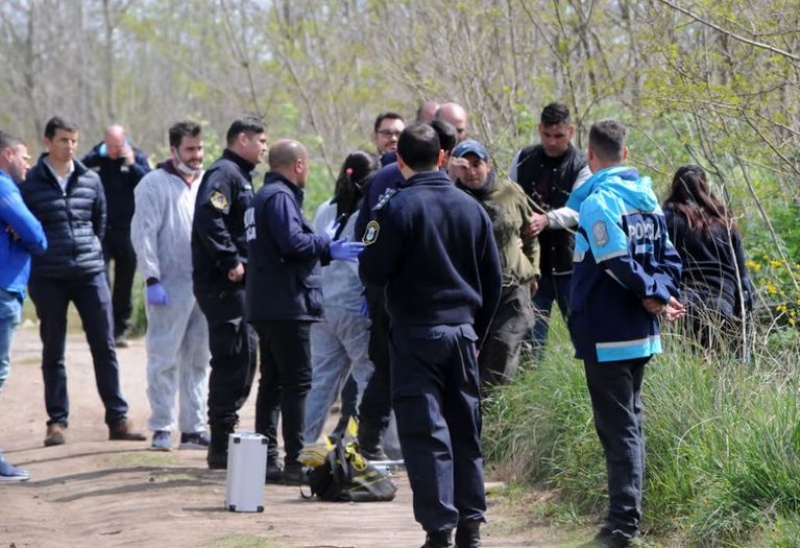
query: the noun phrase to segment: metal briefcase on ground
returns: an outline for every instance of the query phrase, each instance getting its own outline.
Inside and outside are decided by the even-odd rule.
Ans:
[[[267,439],[260,434],[249,432],[236,432],[229,435],[225,505],[231,512],[263,512],[264,489],[267,457]]]

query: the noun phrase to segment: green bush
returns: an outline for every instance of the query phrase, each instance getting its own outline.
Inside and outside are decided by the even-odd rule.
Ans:
[[[648,364],[643,391],[647,445],[647,463],[644,508],[646,527],[658,536],[681,537],[694,546],[796,546],[800,526],[800,442],[797,343],[778,348],[758,344],[753,359],[746,365],[728,360],[710,359],[676,334],[667,334],[665,338],[666,353]],[[552,488],[564,504],[588,514],[605,510],[606,477],[602,451],[593,429],[589,400],[580,363],[572,358],[571,348],[563,329],[556,331],[543,363],[496,393],[486,407],[484,443],[488,462],[504,478]]]

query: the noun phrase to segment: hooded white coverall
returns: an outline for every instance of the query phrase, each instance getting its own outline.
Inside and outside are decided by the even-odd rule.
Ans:
[[[175,421],[175,391],[180,393],[179,427],[182,434],[206,431],[206,408],[208,377],[210,358],[207,322],[193,296],[191,238],[195,202],[200,176],[190,186],[180,177],[160,167],[145,176],[135,190],[135,210],[131,227],[131,240],[137,256],[137,263],[144,279],[155,278],[162,283],[167,294],[167,304],[162,306],[146,304],[148,327],[146,335],[148,388],[147,393],[152,413],[147,424],[152,431],[162,430],[171,431]]]

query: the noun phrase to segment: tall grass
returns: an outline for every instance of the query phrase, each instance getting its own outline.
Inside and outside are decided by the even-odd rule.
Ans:
[[[762,336],[748,365],[725,358],[710,359],[678,334],[665,334],[666,353],[647,365],[643,392],[647,454],[645,494],[645,524],[650,532],[701,546],[797,546],[800,527],[800,412],[797,401],[800,382],[797,332],[776,338]],[[499,474],[508,479],[554,488],[562,502],[587,514],[605,510],[606,477],[602,450],[594,432],[589,399],[580,362],[575,360],[563,325],[554,331],[545,359],[487,401],[484,440],[487,459]]]

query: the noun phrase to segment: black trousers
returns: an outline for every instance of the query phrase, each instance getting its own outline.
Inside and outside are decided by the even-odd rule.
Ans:
[[[478,371],[475,344],[477,337],[471,325],[456,326],[430,326],[410,328],[393,328],[391,336],[392,346],[392,387],[394,408],[403,455],[413,493],[413,505],[415,518],[427,532],[451,530],[461,523],[484,521],[486,507],[481,444],[481,416]]]
[[[211,356],[209,382],[208,408],[209,424],[235,427],[239,419],[238,412],[249,396],[255,376],[257,344],[255,331],[244,319],[244,305],[245,293],[244,286],[240,284],[237,288],[203,289],[195,288],[195,296],[209,326],[209,344]]]
[[[596,430],[605,454],[608,480],[609,509],[604,528],[612,531],[617,529],[627,534],[634,534],[638,529],[642,513],[642,490],[645,462],[645,444],[641,390],[645,366],[650,357],[620,361],[598,363],[593,359],[583,359],[587,385],[590,394]]]
[[[70,405],[68,396],[65,357],[68,306],[72,301],[79,313],[92,355],[97,389],[105,407],[105,423],[111,426],[127,418],[128,406],[121,393],[119,371],[112,332],[111,304],[108,286],[103,272],[71,280],[32,278],[29,283],[29,292],[40,321],[40,335],[42,342],[42,368],[48,424],[58,423],[68,425]]]
[[[111,285],[110,268],[110,262],[114,260],[112,302],[114,333],[115,338],[120,336],[127,330],[132,312],[132,289],[136,268],[136,255],[130,239],[130,227],[122,229],[108,229],[103,242],[103,247],[106,265],[106,273],[109,286]]]
[[[268,459],[275,462],[278,456],[277,435],[278,422],[283,414],[282,431],[287,463],[295,463],[304,443],[306,397],[311,387],[312,375],[310,341],[311,322],[303,321],[273,321],[254,324],[259,336],[259,345],[261,357],[260,377],[256,407],[256,431],[268,439]]]
[[[513,378],[518,366],[521,345],[533,327],[535,319],[530,297],[530,290],[528,286],[515,286],[504,288],[499,305],[492,322],[478,360],[483,389],[496,385],[509,383]]]
[[[392,399],[390,367],[389,320],[385,307],[384,287],[366,287],[366,297],[371,323],[371,328],[368,351],[370,360],[374,363],[374,371],[364,391],[359,407],[359,432],[358,436],[360,446],[373,450],[379,446],[390,421],[392,409]]]

